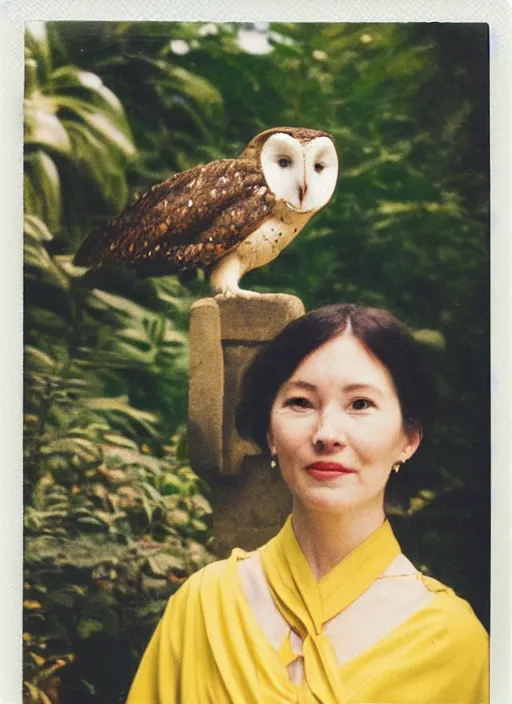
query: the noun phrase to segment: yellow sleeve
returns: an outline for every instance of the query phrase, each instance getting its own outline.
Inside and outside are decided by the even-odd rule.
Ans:
[[[162,617],[148,645],[140,663],[128,695],[127,704],[179,704],[179,655],[176,651],[176,644],[171,641],[171,633],[173,629],[179,630],[179,624],[175,622],[179,616],[178,611],[179,604],[175,594],[169,601]]]
[[[490,695],[489,690],[490,683],[489,640],[487,633],[468,606],[469,614],[468,623],[465,628],[461,628],[459,633],[457,655],[453,657],[458,660],[459,676],[455,678],[451,690],[455,696],[454,701],[467,702],[471,704],[488,704]]]
[[[437,591],[432,601],[371,648],[342,667],[342,675],[350,693],[347,704],[484,704],[489,703],[489,647],[487,634],[468,604],[447,588],[429,579],[427,585],[431,591]]]
[[[440,685],[439,696],[448,702],[459,704],[489,704],[489,639],[488,634],[475,615],[470,605],[448,588],[445,599],[446,628],[436,634],[439,638],[439,652],[441,662],[439,663]]]
[[[400,684],[400,702],[434,702],[441,704],[489,704],[489,648],[488,635],[467,603],[452,594],[443,595],[443,604],[437,618],[433,615],[432,620],[424,625],[423,635],[418,634],[417,648],[410,638],[410,659],[406,658],[404,664],[408,664],[407,684]]]
[[[190,576],[187,580],[171,598],[143,656],[131,687],[126,704],[200,704],[204,702],[227,702],[223,680],[219,676],[217,662],[228,663],[227,672],[231,669],[224,653],[225,643],[229,640],[224,622],[226,611],[218,594],[229,600],[231,593],[224,579],[227,561],[217,561]],[[211,649],[211,639],[219,646],[215,655]],[[202,588],[205,577],[208,584],[207,589]],[[211,623],[209,630],[206,625],[209,616]]]

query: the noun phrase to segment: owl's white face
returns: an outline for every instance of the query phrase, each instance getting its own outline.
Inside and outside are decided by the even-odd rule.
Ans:
[[[332,141],[328,137],[320,136],[303,145],[296,139],[285,133],[277,133],[270,136],[261,150],[261,166],[268,185],[277,198],[285,201],[291,208],[300,212],[309,212],[316,211],[326,205],[334,192],[338,173],[338,157]]]

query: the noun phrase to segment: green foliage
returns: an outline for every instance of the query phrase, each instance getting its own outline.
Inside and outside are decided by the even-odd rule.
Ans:
[[[136,154],[121,104],[96,75],[68,65],[54,70],[44,35],[39,45],[29,38],[34,53],[27,54],[27,63],[35,75],[28,81],[26,111],[25,286],[25,461],[24,465],[25,523],[25,697],[27,702],[112,701],[127,687],[144,646],[168,597],[187,575],[213,558],[209,550],[211,511],[204,486],[187,466],[181,423],[184,415],[187,357],[186,319],[190,296],[175,279],[142,285],[142,303],[86,284],[65,250],[74,241],[73,210],[80,212],[80,201],[61,207],[65,199],[61,187],[72,167],[75,187],[80,190],[82,178],[95,184],[106,203],[114,193],[122,205],[126,188],[127,156]],[[38,65],[31,56],[39,56],[49,80],[44,92],[34,88]],[[114,650],[121,665],[114,676],[103,664]]]
[[[480,25],[406,24],[247,24],[102,22],[29,25],[26,38],[25,181],[25,379],[26,691],[27,702],[112,702],[124,696],[136,663],[166,599],[183,577],[210,559],[206,490],[187,466],[182,427],[186,416],[187,320],[190,301],[209,292],[201,277],[184,285],[174,277],[138,281],[120,270],[99,283],[71,265],[72,255],[89,229],[121,208],[129,196],[176,172],[212,159],[237,156],[257,132],[278,125],[302,125],[332,132],[341,158],[340,180],[333,200],[275,262],[246,276],[244,287],[297,294],[309,308],[336,301],[358,301],[390,308],[415,331],[433,368],[440,395],[440,417],[429,451],[430,474],[416,477],[416,493],[408,508],[392,516],[405,551],[421,565],[468,597],[485,623],[488,617],[489,455],[488,405],[489,213],[486,30]]]
[[[150,455],[148,447],[129,438],[129,425],[122,426],[123,435],[119,435],[108,398],[92,398],[90,384],[75,365],[62,365],[42,351],[28,347],[25,387],[25,611],[24,642],[26,653],[25,673],[28,701],[61,701],[58,692],[74,701],[84,697],[87,686],[107,692],[110,685],[98,677],[106,649],[115,648],[128,673],[134,670],[140,651],[167,599],[188,574],[212,559],[208,549],[210,505],[200,492],[206,489],[178,455],[179,436],[160,448],[161,456]],[[117,403],[115,412],[152,427],[156,420],[146,413],[142,420],[128,404]],[[78,671],[83,682],[76,681]]]
[[[128,194],[125,173],[127,161],[135,156],[135,148],[122,105],[96,74],[78,69],[74,66],[52,67],[50,46],[43,25],[28,23],[26,38],[25,127],[24,139],[25,151],[25,170],[24,193],[26,211],[41,218],[54,233],[60,232],[61,223],[71,228],[87,225],[87,199],[100,197],[105,207],[116,210],[123,205]],[[68,178],[73,180],[73,189],[67,187]],[[64,209],[65,223],[61,222]]]

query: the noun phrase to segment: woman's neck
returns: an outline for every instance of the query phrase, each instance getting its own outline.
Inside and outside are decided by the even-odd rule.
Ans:
[[[381,526],[385,519],[385,514],[383,508],[362,515],[360,506],[356,513],[349,510],[342,513],[318,512],[311,511],[298,502],[294,500],[292,514],[292,525],[298,543],[317,581],[326,575],[341,561],[345,558]]]

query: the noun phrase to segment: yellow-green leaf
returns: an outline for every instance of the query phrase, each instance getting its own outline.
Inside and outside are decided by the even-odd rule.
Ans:
[[[38,144],[69,156],[71,155],[71,142],[64,126],[56,115],[38,108],[35,105],[27,106],[27,123],[29,127],[29,131],[25,138],[25,144]]]

